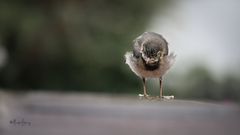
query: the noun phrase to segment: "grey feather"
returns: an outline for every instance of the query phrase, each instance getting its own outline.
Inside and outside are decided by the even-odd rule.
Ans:
[[[141,48],[144,46],[150,46],[148,47],[156,50],[156,51],[160,51],[164,52],[165,55],[168,55],[168,44],[166,40],[159,34],[152,32],[144,32],[143,34],[138,37],[134,40],[133,48],[133,52],[134,56],[138,58],[139,57],[141,56]]]
[[[145,32],[134,40],[133,47],[133,51],[131,52],[127,52],[125,55],[126,62],[134,73],[140,77],[144,77],[149,78],[153,77],[154,78],[163,76],[170,68],[173,64],[175,60],[176,56],[172,52],[169,56],[168,53],[168,44],[166,40],[159,34],[152,32]],[[148,63],[148,59],[150,61],[155,61],[151,63]],[[157,55],[160,51],[161,56]]]
[[[161,77],[165,74],[167,73],[167,72],[171,67],[174,63],[175,61],[176,55],[173,54],[175,53],[171,53],[171,54],[164,57],[163,62],[157,69],[152,71],[146,70],[143,62],[142,59],[138,59],[135,57],[134,57],[132,52],[128,52],[125,54],[126,64],[128,64],[130,68],[137,76],[147,78],[157,78]]]

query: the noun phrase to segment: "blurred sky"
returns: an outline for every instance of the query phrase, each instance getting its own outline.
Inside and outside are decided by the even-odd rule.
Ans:
[[[240,1],[236,0],[200,0],[202,1],[194,0],[174,0],[171,5],[163,11],[159,12],[157,11],[150,22],[147,31],[154,31],[162,34],[166,38],[170,45],[170,51],[174,51],[177,55],[177,59],[175,64],[173,68],[173,72],[179,72],[177,71],[185,72],[190,68],[196,65],[200,65],[204,63],[216,77],[221,77],[226,74],[234,74],[237,76],[239,75],[240,55],[240,48],[239,44],[240,40],[240,26],[239,28],[240,20]]]

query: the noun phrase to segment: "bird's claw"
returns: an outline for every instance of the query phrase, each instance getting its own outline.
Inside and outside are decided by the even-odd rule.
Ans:
[[[153,97],[149,95],[145,94],[139,94],[139,98],[142,99],[144,98],[150,100],[169,100],[174,99],[174,95],[168,96],[162,96],[160,99],[160,96]]]
[[[166,100],[173,99],[174,99],[174,95],[169,95],[171,96],[162,96],[162,99],[168,99]]]
[[[144,99],[151,100],[156,99],[156,97],[153,97],[147,94],[139,94],[140,99]]]
[[[146,98],[145,99],[151,100],[152,98],[150,95],[146,94],[139,94],[140,99]]]

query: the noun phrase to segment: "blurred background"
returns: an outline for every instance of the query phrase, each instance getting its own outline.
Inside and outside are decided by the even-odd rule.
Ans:
[[[124,0],[0,0],[0,135],[74,135],[78,134],[85,135],[188,135],[196,134],[211,135],[240,135],[240,110],[239,106],[240,96],[240,48],[239,44],[240,40],[240,1],[234,0]],[[162,34],[169,44],[170,52],[174,52],[177,56],[175,64],[164,77],[164,95],[175,95],[176,100],[167,100],[163,102],[156,100],[151,101],[138,99],[138,94],[143,92],[141,79],[136,76],[124,62],[124,54],[132,49],[132,41],[147,30]],[[147,84],[150,95],[159,95],[158,79],[150,79]]]
[[[41,91],[82,92],[89,92],[121,94],[135,94],[142,93],[142,84],[140,79],[130,71],[129,67],[124,62],[124,53],[132,49],[132,40],[147,30],[159,33],[163,35],[169,43],[170,51],[177,53],[177,59],[174,66],[164,78],[165,95],[174,95],[178,98],[191,99],[225,100],[236,101],[240,101],[240,74],[239,70],[240,62],[240,48],[239,44],[240,26],[240,2],[237,0],[225,0],[221,1],[215,0],[208,1],[186,0],[177,1],[171,0],[130,0],[126,1],[118,0],[12,0],[0,0],[0,87],[2,91],[10,92]],[[158,93],[158,80],[151,79],[148,83],[150,93]]]

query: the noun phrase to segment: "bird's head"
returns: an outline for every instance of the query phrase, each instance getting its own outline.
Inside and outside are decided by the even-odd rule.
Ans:
[[[140,52],[141,52],[142,59],[145,61],[145,64],[152,66],[159,64],[160,61],[163,57],[165,53],[163,51],[160,47],[159,45],[152,43],[146,43],[148,44],[143,44]]]

